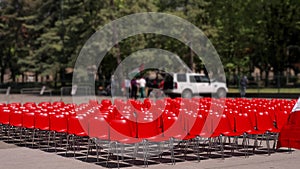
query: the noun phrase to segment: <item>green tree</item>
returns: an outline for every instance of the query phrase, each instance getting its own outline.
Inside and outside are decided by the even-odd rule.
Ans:
[[[35,36],[32,32],[32,26],[30,25],[32,22],[32,17],[27,17],[32,14],[38,2],[34,0],[24,0],[22,1],[14,0],[12,1],[1,1],[1,8],[4,10],[1,10],[1,36],[3,36],[2,44],[1,46],[2,50],[1,59],[2,63],[1,67],[1,80],[3,83],[5,69],[9,68],[11,72],[11,77],[12,81],[16,81],[16,76],[28,70],[26,67],[33,68],[34,63],[35,63],[33,58],[30,57],[32,51],[32,47],[34,44],[34,40]],[[31,62],[22,63],[22,59],[27,58],[25,57],[29,57],[29,59],[33,59]]]

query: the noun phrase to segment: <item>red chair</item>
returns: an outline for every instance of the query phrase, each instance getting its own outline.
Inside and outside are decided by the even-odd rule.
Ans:
[[[101,105],[106,108],[107,108],[112,105],[112,104],[111,100],[105,99],[104,98],[101,102]]]
[[[19,141],[21,141],[22,137],[22,123],[23,125],[22,111],[18,110],[12,110],[10,114],[10,124],[11,128],[9,129],[12,129],[14,133],[12,134],[17,135],[18,133],[19,137]]]
[[[7,104],[7,107],[11,107],[9,108],[16,107],[17,108],[21,106],[21,103],[15,102]]]
[[[97,163],[99,159],[99,144],[103,143],[104,142],[108,142],[110,139],[109,133],[110,127],[104,116],[97,114],[89,118],[88,127],[88,129],[89,141],[87,154],[86,159],[88,158],[89,153],[91,149],[91,144],[94,144],[96,147],[97,159]]]
[[[173,145],[175,140],[173,139],[178,139],[182,140],[184,137],[184,135],[180,135],[176,132],[173,132],[176,130],[177,126],[177,121],[176,117],[174,122],[172,118],[170,118],[170,122],[171,120],[175,126],[169,126],[172,124],[168,124],[165,131],[163,128],[164,128],[164,123],[169,123],[169,121],[163,121],[162,123],[162,117],[154,118],[149,118],[145,119],[142,123],[138,123],[137,125],[133,125],[137,128],[137,134],[138,138],[143,140],[145,151],[146,152],[145,157],[147,158],[144,158],[145,166],[148,166],[148,157],[147,155],[149,151],[149,144],[153,144],[152,148],[154,148],[154,144],[156,144],[158,153],[162,155],[164,151],[170,151],[171,155],[171,160],[172,164],[175,164],[174,150]],[[169,145],[165,148],[160,146],[161,143],[167,144]],[[181,130],[183,129],[182,127]]]
[[[87,120],[84,115],[71,115],[73,116],[68,116],[68,134],[71,135],[75,135],[80,137],[84,137],[88,136],[87,133],[88,126],[87,125]]]
[[[248,109],[248,111],[244,112],[241,113],[246,113],[250,120],[253,127],[257,128],[257,123],[256,118],[257,112],[261,112],[259,111],[257,111],[255,107],[250,108],[252,109]]]
[[[203,131],[202,136],[206,135],[208,135],[203,132],[204,123],[205,125],[206,116],[202,114],[200,114],[192,116],[196,119],[193,125],[189,131],[189,133],[188,133],[191,137],[189,138],[198,137],[196,136],[201,136],[201,131],[202,133]]]
[[[144,98],[144,102],[143,105],[146,110],[150,110],[152,105],[155,103],[151,100],[152,99],[147,98],[145,100]]]
[[[283,127],[287,122],[290,114],[291,113],[284,110],[280,110],[282,111],[276,111],[275,116],[276,125],[279,130],[281,130]]]
[[[109,115],[109,113],[113,106],[112,107],[112,103],[111,100],[105,99],[104,98],[101,102],[100,106],[99,107],[99,112],[100,110],[101,114],[104,114]]]
[[[49,131],[50,128],[49,123],[50,122],[49,115],[48,113],[44,113],[39,110],[36,110],[35,113],[35,129],[37,129],[43,131]]]
[[[273,139],[274,139],[273,149],[275,149],[275,145],[278,138],[278,133],[281,131],[274,125],[274,121],[273,121],[271,116],[268,111],[267,113],[266,111],[264,112],[260,112],[256,114],[257,126],[257,130],[264,132],[263,135],[264,136],[266,137],[266,142],[269,156],[270,154],[270,142],[269,144],[270,138],[273,134],[274,135]]]
[[[0,103],[0,109],[2,107],[6,107],[7,106],[6,103]]]
[[[36,107],[36,103],[34,102],[27,102],[22,105],[25,107]]]
[[[209,137],[217,137],[221,135],[230,137],[233,136],[239,136],[243,134],[242,132],[238,132],[234,131],[231,127],[231,124],[229,119],[226,114],[218,115],[220,114],[215,114],[215,117],[213,122],[214,124],[212,125],[216,126],[211,136]]]
[[[161,124],[162,116],[157,117],[158,112],[153,112],[148,111],[148,108],[141,106],[142,107],[137,109],[133,108],[133,109],[129,108],[126,115],[122,114],[118,111],[113,112],[115,118],[107,119],[110,123],[111,127],[110,138],[114,142],[120,143],[123,147],[124,144],[135,144],[141,142],[143,143],[144,153],[145,156],[144,161],[146,167],[148,164],[147,157],[148,147],[149,142],[150,144],[156,143],[164,141],[165,142],[169,140],[169,137],[163,137],[162,135]],[[160,111],[162,110],[154,109],[152,111],[156,110]]]
[[[259,114],[258,112],[256,116],[257,124],[257,130],[270,132],[271,133],[279,133],[279,131],[274,124],[274,120],[273,122],[271,115],[270,116],[269,112],[259,112]]]
[[[248,114],[246,113],[238,113],[235,117],[235,131],[238,132],[243,132],[244,134],[243,140],[243,144],[250,142],[245,139],[248,138],[249,140],[249,136],[254,136],[255,138],[254,144],[253,147],[253,152],[258,145],[257,140],[257,136],[265,133],[263,132],[265,131],[256,130],[256,126],[253,126],[252,122]],[[247,152],[246,150],[247,154],[245,155],[248,155],[248,150]]]
[[[25,137],[24,141],[26,146],[27,142],[27,137],[30,133],[32,134],[31,139],[32,142],[33,138],[33,131],[35,128],[35,114],[34,112],[26,111],[24,112],[23,113],[23,122],[22,126],[25,130]]]
[[[109,122],[110,126],[109,131],[109,143],[108,154],[111,154],[111,152],[115,152],[116,156],[117,154],[118,167],[119,169],[119,148],[120,150],[120,151],[122,159],[124,158],[124,151],[125,145],[129,144],[131,145],[135,145],[135,148],[139,148],[137,147],[138,143],[139,143],[143,141],[142,139],[136,138],[136,136],[134,132],[134,128],[133,124],[135,124],[131,122],[125,118],[121,118],[119,119],[111,119]],[[111,156],[107,156],[107,164],[108,166],[108,161],[110,157]],[[146,167],[146,160],[144,160],[144,164]],[[136,157],[135,150],[133,156]],[[113,145],[115,145],[113,151]],[[120,145],[120,148],[117,146]]]
[[[46,141],[43,139],[49,138],[45,135],[47,135],[50,129],[50,122],[49,115],[48,113],[44,113],[40,110],[36,110],[35,113],[35,128],[33,132],[33,137],[32,146],[34,143],[36,134],[37,134],[39,143],[39,148],[44,141]],[[48,142],[48,139],[47,140]]]
[[[1,130],[1,134],[7,135],[8,136],[7,138],[11,137],[10,136],[10,115],[11,109],[10,111],[9,107],[1,107],[0,110],[0,122]]]
[[[163,116],[163,136],[168,138],[172,138],[176,139],[181,140],[186,136],[188,135],[188,131],[186,130],[184,130],[184,126],[183,121],[181,118],[182,117],[178,117],[175,115],[170,114],[168,115]]]
[[[52,133],[53,135],[53,140],[55,148],[55,152],[57,152],[57,135],[59,135],[60,141],[60,145],[62,145],[63,137],[66,136],[68,130],[67,115],[63,114],[57,114],[53,113],[51,114],[50,112],[49,123],[49,130],[50,130],[49,134],[48,143],[50,143],[51,135]]]
[[[57,102],[53,102],[52,105],[55,106],[60,107],[58,108],[64,107],[65,103],[62,101],[55,101]]]
[[[73,155],[75,158],[75,154],[76,148],[75,150],[75,145],[77,138],[79,139],[84,137],[88,137],[87,130],[88,128],[87,123],[86,119],[87,120],[83,114],[79,115],[76,115],[68,116],[67,122],[68,126],[67,134],[67,139],[66,156],[67,154],[69,145],[70,146],[72,146],[74,151]],[[80,149],[80,144],[77,145],[78,149]],[[70,137],[72,140],[72,144],[70,144]]]
[[[143,104],[134,100],[130,101],[135,103],[133,104],[137,104],[141,107],[136,107],[136,108],[129,106],[128,112],[125,116],[124,114],[120,115],[115,115],[117,119],[126,120],[126,122],[130,128],[131,133],[126,135],[128,137],[134,137],[134,139],[129,139],[130,142],[143,142],[144,147],[147,155],[148,149],[147,150],[148,144],[156,144],[162,142],[171,144],[170,138],[175,136],[169,129],[173,124],[169,123],[171,120],[165,123],[163,122],[165,117],[166,119],[168,115],[167,113],[163,113],[162,109],[159,108],[159,105],[153,103],[149,100],[147,100],[143,103]],[[148,165],[147,159],[144,159],[145,165]],[[171,111],[169,114],[175,116]],[[165,135],[163,133],[169,131]],[[173,157],[171,161],[175,161]],[[125,131],[120,133],[127,133]],[[185,136],[181,136],[182,139]],[[173,150],[173,148],[167,150]],[[173,147],[172,145],[168,147]],[[128,129],[127,132],[128,134]]]
[[[109,121],[110,127],[110,140],[115,141],[122,143],[127,143],[128,140],[128,143],[135,143],[141,141],[139,140],[138,140],[135,134],[134,127],[134,122],[128,120],[124,118],[120,119],[112,119]]]
[[[222,138],[224,137],[228,138],[229,142],[230,145],[234,147],[231,150],[233,151],[237,146],[238,141],[237,140],[239,136],[243,135],[244,132],[240,131],[235,131],[232,127],[229,117],[225,114],[219,114],[215,113],[213,114],[208,115],[211,116],[208,120],[212,120],[212,122],[211,123],[207,123],[211,125],[211,135],[209,131],[208,130],[206,137],[208,137],[210,146],[211,147],[212,142],[210,141],[214,140],[218,141],[220,143],[220,147],[222,155],[222,158],[224,158],[224,144],[226,140],[227,139],[225,139],[224,143]],[[231,138],[234,137],[233,145],[231,142]]]
[[[46,108],[52,105],[51,104],[50,102],[41,102],[37,104],[39,105],[37,106],[41,107]]]
[[[200,151],[199,145],[200,147],[200,141],[201,135],[204,136],[204,135],[207,136],[208,134],[203,131],[203,127],[205,123],[206,118],[205,115],[200,114],[196,114],[192,115],[195,120],[193,126],[188,131],[187,137],[186,135],[183,140],[187,140],[187,141],[191,140],[195,140],[196,142],[196,147],[195,145],[196,151],[194,150],[197,155],[197,158],[199,162],[200,160],[200,156],[199,149]],[[185,146],[188,147],[188,146],[189,145]],[[186,153],[185,154],[186,156]]]
[[[9,122],[11,109],[10,111],[9,107],[0,107],[0,120],[1,132],[2,134],[5,130],[6,132],[9,127]]]

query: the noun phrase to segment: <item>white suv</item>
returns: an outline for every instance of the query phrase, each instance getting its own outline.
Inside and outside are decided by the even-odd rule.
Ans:
[[[225,82],[220,82],[213,80],[211,82],[207,76],[203,74],[191,73],[172,73],[174,74],[169,74],[165,76],[164,83],[164,90],[165,94],[170,95],[180,95],[185,98],[190,98],[194,95],[212,94],[216,94],[216,96],[220,98],[225,97],[228,91],[228,89]]]

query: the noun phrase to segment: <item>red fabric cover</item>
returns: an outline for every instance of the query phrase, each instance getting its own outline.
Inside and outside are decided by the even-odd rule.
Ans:
[[[300,111],[295,111],[290,114],[287,122],[283,127],[279,135],[278,141],[277,148],[283,147],[287,147],[291,148],[300,149]]]

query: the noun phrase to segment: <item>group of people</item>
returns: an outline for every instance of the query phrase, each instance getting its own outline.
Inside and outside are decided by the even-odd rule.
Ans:
[[[109,84],[110,88],[106,90],[109,90],[112,96],[124,96],[128,98],[132,98],[135,99],[140,98],[144,98],[149,97],[151,92],[153,89],[154,88],[158,88],[158,87],[162,89],[161,84],[162,83],[158,83],[155,79],[153,82],[151,80],[147,79],[146,80],[143,76],[133,77],[132,79],[126,78],[122,80],[121,80],[113,75],[111,78],[111,82],[110,86]],[[153,84],[151,83],[156,82],[157,83]]]
[[[146,82],[145,78],[141,77],[138,78],[134,77],[130,82],[130,84],[128,79],[126,83],[125,81],[126,89],[126,93],[127,91],[130,95],[130,99],[131,98],[137,99],[138,97],[138,93],[140,98],[145,98],[146,96],[145,90],[146,86]]]
[[[147,82],[145,78],[141,76],[142,77],[134,77],[134,78],[130,80],[125,78],[123,94],[124,96],[136,99],[139,97],[139,98],[143,98],[147,97],[146,90],[146,86]],[[248,80],[246,76],[243,76],[240,80],[240,93],[241,97],[245,97],[246,93],[247,83],[248,85]],[[159,88],[162,88],[163,84],[164,84],[163,81],[159,84]]]

